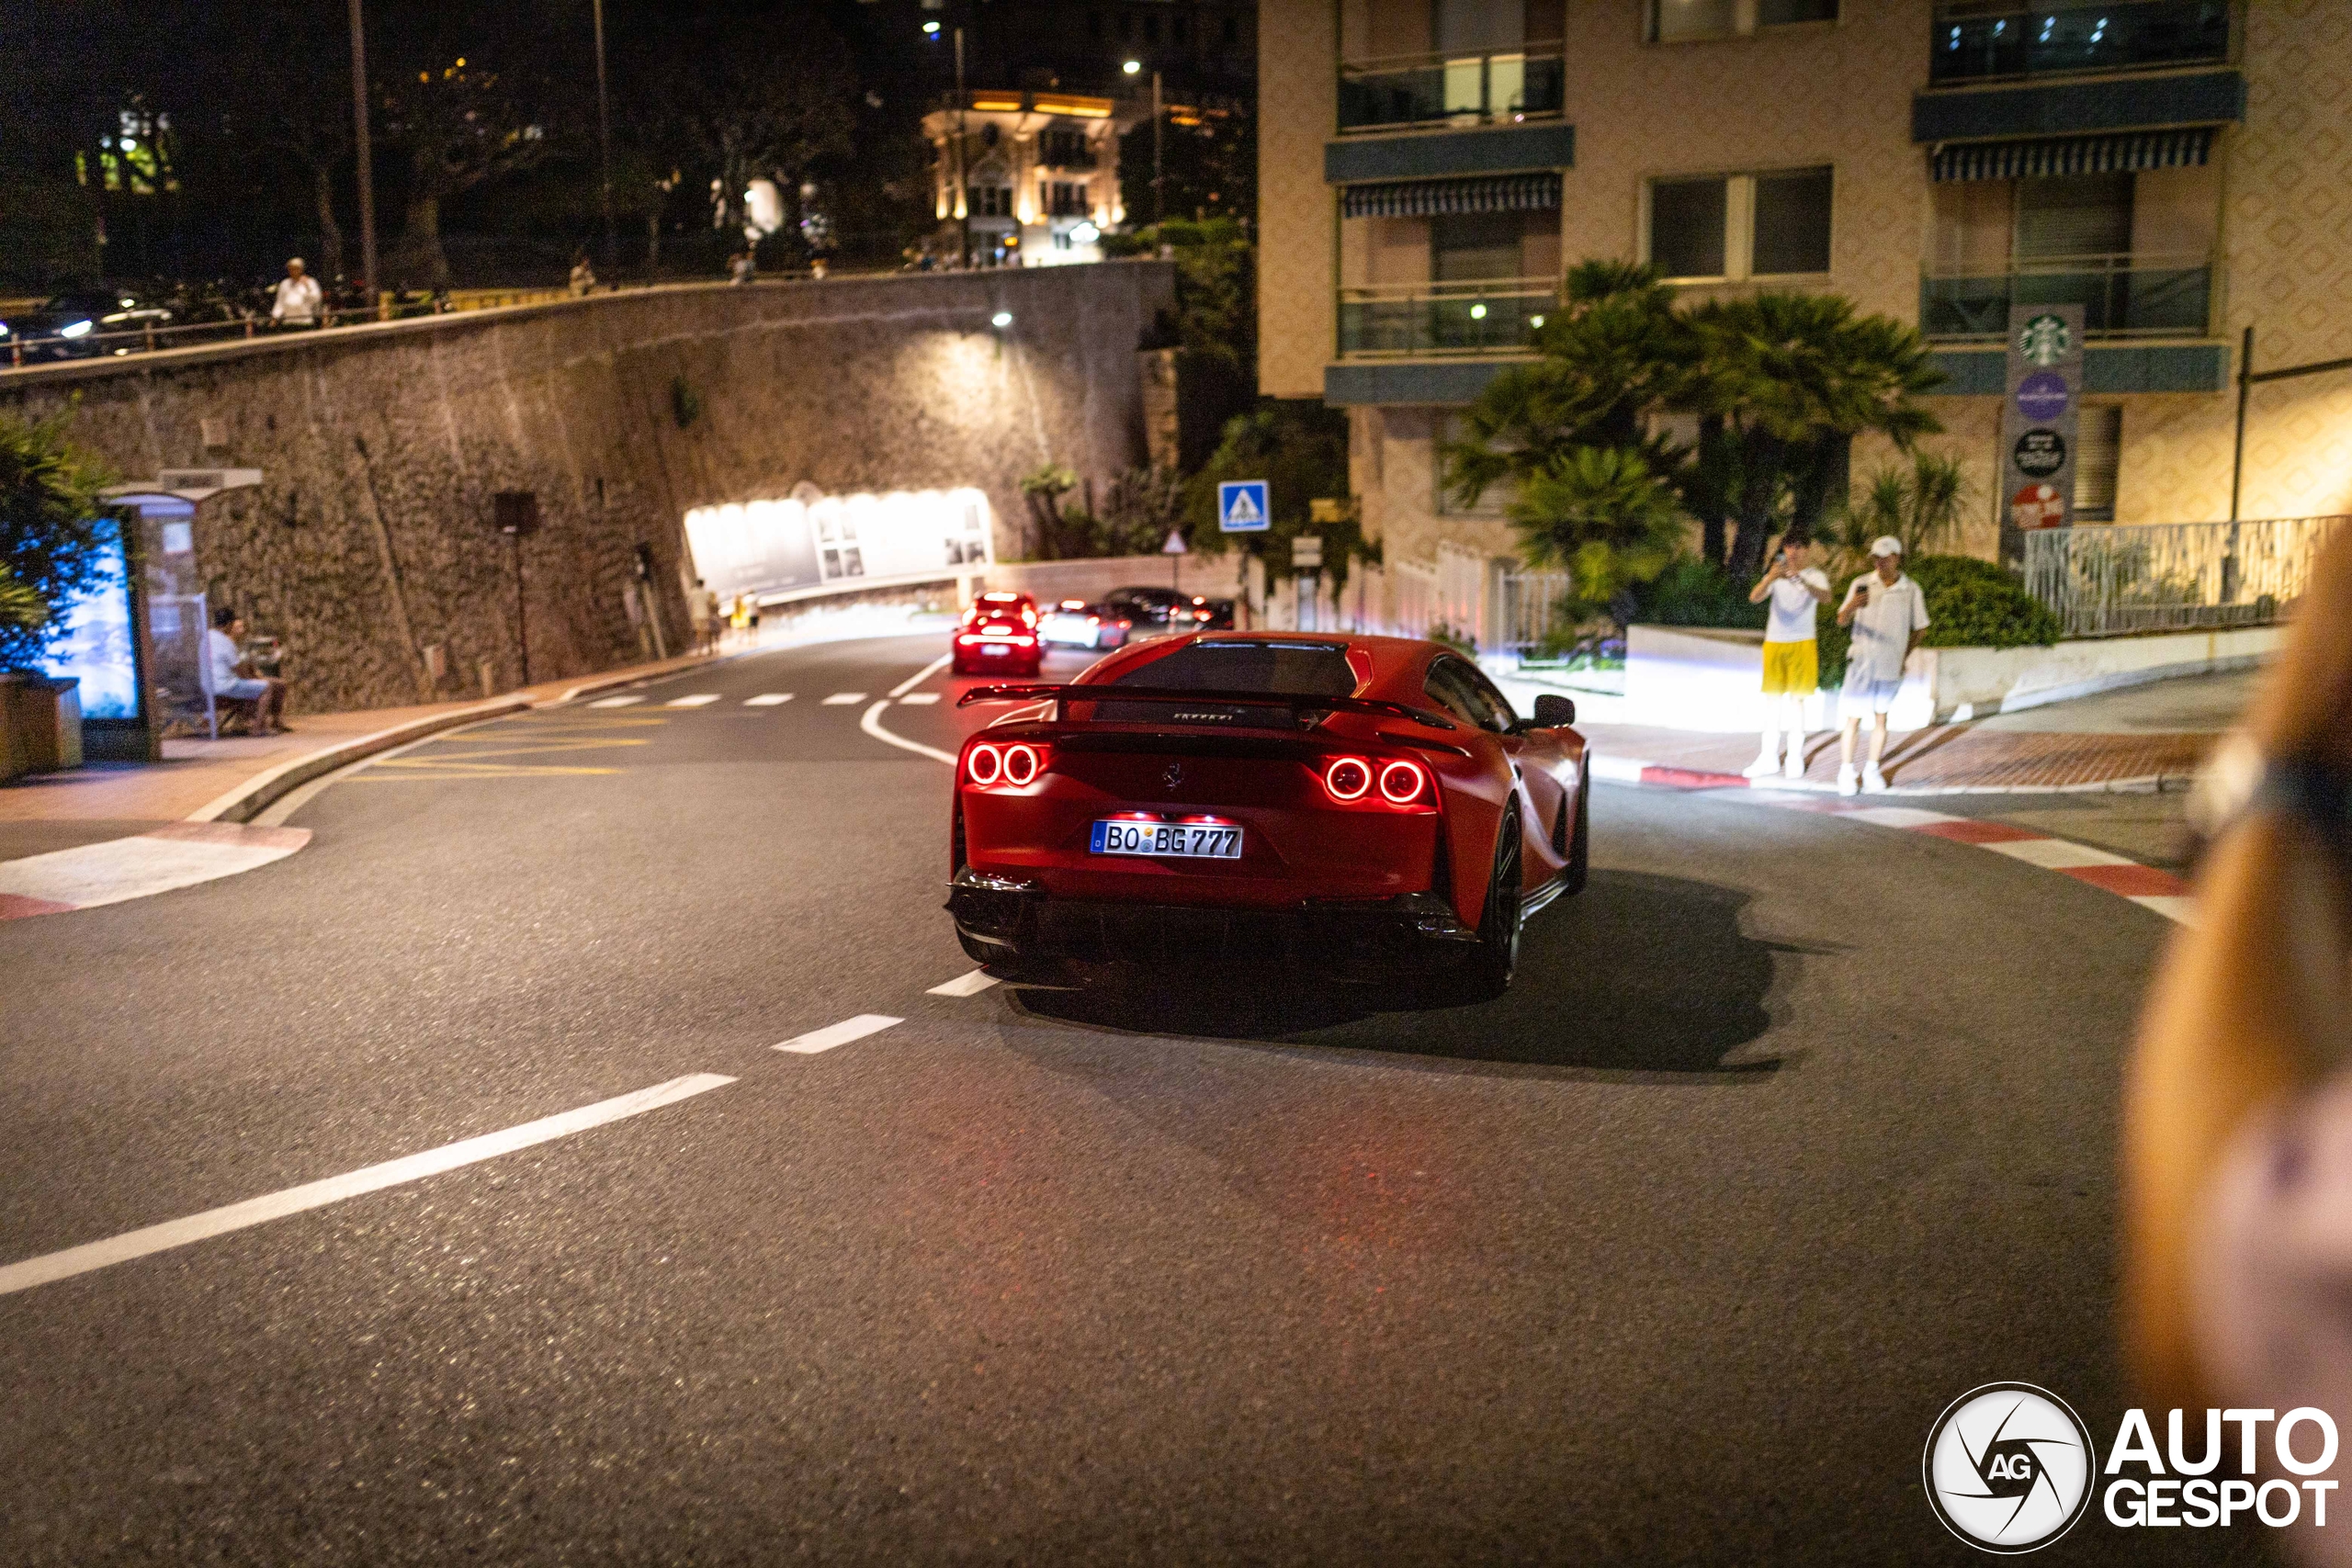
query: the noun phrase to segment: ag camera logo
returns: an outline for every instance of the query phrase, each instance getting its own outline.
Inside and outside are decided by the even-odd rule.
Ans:
[[[1931,1428],[1923,1457],[1923,1481],[1931,1506],[1940,1522],[1966,1543],[1998,1555],[2030,1552],[2061,1538],[2082,1517],[2091,1499],[2096,1456],[2088,1428],[2066,1403],[2037,1385],[2004,1382],[1973,1388],[1948,1406]]]

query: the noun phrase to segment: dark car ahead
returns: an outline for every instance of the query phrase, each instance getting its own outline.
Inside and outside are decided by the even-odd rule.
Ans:
[[[1135,585],[1113,590],[1102,603],[1131,621],[1136,635],[1147,636],[1234,628],[1234,601],[1186,594],[1176,589],[1148,585]]]
[[[10,317],[0,326],[1,341],[27,364],[129,353],[135,340],[115,334],[135,333],[151,325],[160,327],[169,324],[175,314],[169,307],[129,289],[81,288],[60,292],[34,310]]]

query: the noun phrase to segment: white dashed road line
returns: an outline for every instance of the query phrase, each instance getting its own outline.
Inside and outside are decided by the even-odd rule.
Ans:
[[[967,998],[999,984],[999,979],[982,970],[976,969],[947,982],[929,988],[927,994],[956,998]]]
[[[833,694],[822,699],[822,705],[846,705],[864,702],[867,694],[862,692],[842,692]]]
[[[927,705],[936,704],[940,699],[940,694],[933,692],[910,693],[895,700],[904,705]]]
[[[26,1290],[476,1163],[658,1109],[735,1082],[734,1077],[697,1073],[574,1110],[407,1156],[0,1268],[0,1296]]]
[[[598,709],[617,708],[639,704],[645,700],[641,694],[623,694],[598,699],[586,704],[587,707]]]
[[[892,1016],[864,1014],[822,1029],[800,1035],[776,1044],[773,1049],[788,1053],[814,1055],[845,1044],[900,1023],[903,1020]]]
[[[696,694],[670,700],[665,705],[673,708],[687,708],[703,706],[720,701],[718,694]]]
[[[891,705],[888,698],[875,702],[861,717],[860,728],[865,733],[889,745],[910,751],[953,767],[958,761],[956,754],[897,735],[882,728],[879,717]]]
[[[769,693],[756,695],[747,699],[743,705],[755,707],[778,705],[792,701],[794,694],[786,693]]]

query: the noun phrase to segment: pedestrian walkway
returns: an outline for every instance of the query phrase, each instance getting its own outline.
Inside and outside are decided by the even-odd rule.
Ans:
[[[473,700],[402,707],[293,716],[293,732],[263,738],[176,739],[163,742],[164,761],[156,763],[91,763],[79,769],[18,779],[0,786],[0,862],[137,835],[187,818],[260,775],[316,752],[423,721],[484,705]],[[501,702],[551,703],[582,688],[598,689],[692,668],[707,660],[688,657],[535,684],[502,695]]]
[[[2029,791],[2113,787],[2167,788],[2187,786],[2219,736],[2211,733],[2144,731],[2109,734],[1997,729],[1980,724],[1943,725],[1890,737],[1883,771],[1895,790]],[[1599,756],[1698,775],[1735,780],[1758,753],[1755,732],[1732,734],[1598,723],[1579,726]],[[1834,787],[1838,760],[1838,733],[1819,730],[1807,736],[1805,784]]]

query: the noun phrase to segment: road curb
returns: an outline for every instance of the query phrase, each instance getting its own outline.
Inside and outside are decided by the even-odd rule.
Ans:
[[[1596,753],[1590,768],[1595,778],[1608,782],[1685,790],[1754,789],[1769,794],[1836,795],[1836,784],[1826,781],[1752,780],[1742,774],[1690,769],[1646,760]],[[2184,790],[2192,783],[2193,775],[2158,773],[2067,784],[2001,784],[1893,785],[1869,798],[1943,796],[1962,795],[2140,794],[2161,793],[2168,786]]]
[[[514,696],[413,720],[319,750],[280,763],[247,780],[186,818],[188,822],[244,822],[301,785],[350,763],[438,732],[489,718],[528,710],[536,705],[526,697]]]

